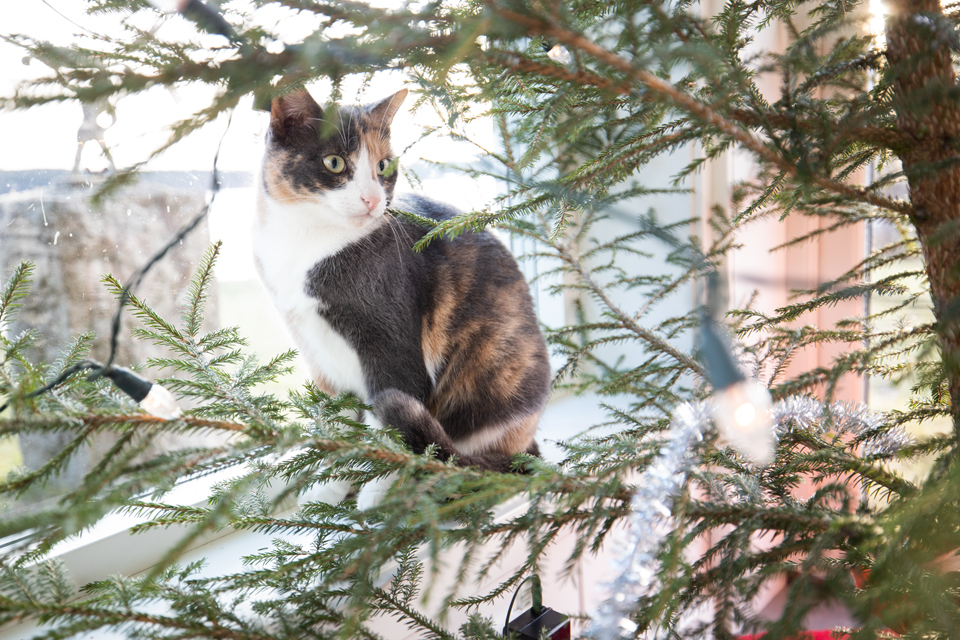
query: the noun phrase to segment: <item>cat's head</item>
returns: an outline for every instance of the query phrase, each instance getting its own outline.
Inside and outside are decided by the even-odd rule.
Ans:
[[[263,171],[263,179],[267,197],[281,205],[316,207],[317,213],[334,223],[360,227],[382,222],[386,207],[392,198],[398,175],[390,144],[390,124],[408,92],[403,89],[385,100],[363,107],[341,107],[324,111],[308,92],[300,90],[282,95],[273,100]]]

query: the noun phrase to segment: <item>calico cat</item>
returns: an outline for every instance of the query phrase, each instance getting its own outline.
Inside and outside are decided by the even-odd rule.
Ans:
[[[455,456],[459,465],[503,472],[511,471],[511,455],[520,452],[539,455],[534,436],[549,390],[550,367],[528,287],[510,252],[488,232],[466,233],[454,239],[436,239],[421,253],[412,249],[426,230],[388,214],[397,179],[390,143],[390,125],[407,92],[403,90],[380,102],[360,108],[339,107],[329,117],[305,90],[274,98],[258,192],[254,236],[255,265],[308,364],[318,386],[329,393],[349,391],[373,406],[376,419],[400,432],[411,450],[419,454],[433,443],[441,460]],[[416,194],[397,199],[396,207],[439,221],[458,214],[455,209]]]

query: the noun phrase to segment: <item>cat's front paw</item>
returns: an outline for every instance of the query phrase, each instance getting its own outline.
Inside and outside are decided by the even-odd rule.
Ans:
[[[397,473],[392,473],[375,479],[365,484],[360,490],[357,495],[357,509],[365,511],[376,507],[381,504],[387,493],[398,477]]]
[[[302,507],[308,503],[319,502],[332,505],[338,504],[348,497],[352,489],[351,482],[344,480],[333,480],[313,485],[298,495],[297,500],[298,507]]]

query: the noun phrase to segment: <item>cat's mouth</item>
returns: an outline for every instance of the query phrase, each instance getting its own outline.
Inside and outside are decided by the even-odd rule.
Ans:
[[[364,227],[383,222],[386,218],[385,211],[374,211],[372,212],[364,211],[349,215],[349,218],[359,227]]]

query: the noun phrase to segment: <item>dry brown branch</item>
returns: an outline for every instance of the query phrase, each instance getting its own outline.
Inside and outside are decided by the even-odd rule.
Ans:
[[[108,424],[155,424],[168,422],[168,420],[147,414],[128,414],[126,415],[95,415],[84,418],[84,423],[93,426],[98,426]],[[176,420],[194,427],[233,431],[238,432],[247,431],[250,427],[242,424],[223,421],[209,420],[191,417],[183,417]]]

